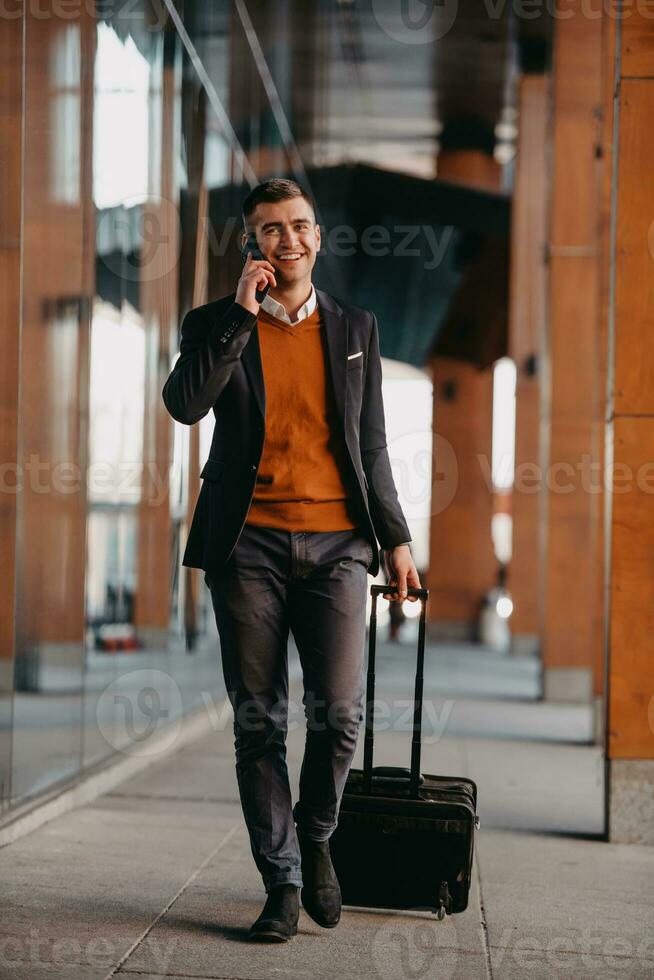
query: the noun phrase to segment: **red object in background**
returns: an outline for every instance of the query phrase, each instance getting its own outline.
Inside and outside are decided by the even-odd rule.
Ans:
[[[96,648],[105,652],[128,651],[135,651],[140,649],[140,645],[133,625],[125,623],[116,623],[112,624],[106,624],[98,628],[96,635]]]

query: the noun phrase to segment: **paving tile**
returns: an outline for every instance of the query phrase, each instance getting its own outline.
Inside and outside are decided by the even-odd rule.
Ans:
[[[622,976],[631,976],[629,969],[649,964],[650,976],[654,976],[654,848],[608,844],[603,842],[526,833],[482,832],[478,836],[478,852],[483,902],[493,956],[499,964],[503,950],[534,950],[534,963],[549,953],[554,961],[559,950],[564,972],[567,953],[574,972],[576,955],[588,976],[600,976],[598,969],[623,969]]]
[[[463,739],[459,742],[466,774],[477,782],[479,793],[479,811],[483,827],[591,835],[604,833],[604,766],[601,747],[597,746],[565,746],[540,742],[509,741],[496,739]]]
[[[339,926],[333,930],[320,929],[301,909],[298,935],[286,944],[252,944],[248,939],[248,928],[260,912],[265,896],[250,855],[246,833],[236,833],[227,852],[208,864],[122,967],[119,975],[156,974],[161,966],[161,949],[173,951],[165,969],[174,976],[248,978],[252,980],[268,980],[273,976],[326,980],[339,977],[391,980],[421,976],[455,980],[486,980],[486,967],[476,889],[471,898],[471,907],[466,913],[439,922],[434,916],[423,912],[398,912],[345,908]]]
[[[567,953],[561,948],[545,948],[533,950],[529,949],[491,951],[491,964],[494,980],[558,980],[573,978],[578,980],[650,980],[654,974],[652,961],[617,956],[601,957]]]
[[[299,935],[286,945],[250,944],[248,928],[266,898],[252,858],[237,793],[231,726],[222,726],[122,784],[111,793],[49,823],[0,851],[3,912],[0,922],[0,977],[24,980],[104,980],[110,969],[128,955],[117,976],[259,980],[345,977],[349,980],[488,980],[507,980],[544,977],[641,978],[654,974],[654,849],[526,831],[540,825],[549,831],[593,827],[601,788],[596,751],[591,748],[443,736],[425,740],[422,771],[453,775],[470,773],[479,783],[483,827],[476,841],[482,889],[480,897],[475,879],[467,912],[440,922],[428,913],[345,908],[339,928],[324,931],[302,911]],[[410,731],[378,730],[374,763],[406,767],[410,754]],[[304,745],[304,730],[301,724],[289,733],[287,759],[295,798]],[[522,831],[489,831],[494,822],[516,823]],[[361,767],[363,746],[361,738],[353,765]]]
[[[115,799],[105,797],[54,820],[0,851],[0,879],[2,883],[2,916],[0,922],[0,976],[20,980],[32,980],[37,975],[58,976],[58,960],[62,961],[62,974],[74,977],[77,963],[83,980],[106,976],[109,966],[118,961],[198,868],[241,820],[240,807],[201,803],[173,803],[148,799]],[[11,965],[6,958],[18,960]]]

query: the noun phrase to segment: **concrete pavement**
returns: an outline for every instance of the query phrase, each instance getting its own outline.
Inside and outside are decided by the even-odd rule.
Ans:
[[[467,912],[439,922],[431,914],[347,909],[337,930],[322,930],[301,911],[299,935],[285,945],[249,944],[246,934],[265,897],[250,852],[239,804],[233,762],[231,723],[226,723],[84,807],[61,816],[0,851],[0,876],[3,912],[0,924],[0,977],[21,980],[100,980],[112,976],[260,980],[274,978],[348,978],[482,980],[489,978],[652,978],[654,967],[654,848],[612,845],[588,837],[600,828],[601,783],[597,770],[597,750],[592,747],[443,736],[423,748],[423,771],[471,774],[480,781],[482,827],[478,837],[474,885]],[[376,762],[407,764],[408,734],[388,729],[378,733]],[[296,787],[303,744],[303,730],[299,712],[291,716],[288,747],[290,773]],[[296,683],[291,696],[299,707],[302,694]],[[361,740],[354,765],[361,765]]]

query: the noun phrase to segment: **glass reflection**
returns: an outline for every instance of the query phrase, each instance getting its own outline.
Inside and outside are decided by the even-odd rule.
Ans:
[[[83,52],[90,36],[86,19],[68,23],[56,18],[41,19],[32,11],[25,13],[24,51],[25,57],[23,200],[22,324],[19,369],[19,430],[18,461],[23,479],[16,512],[16,580],[15,659],[11,783],[12,804],[23,802],[53,783],[70,777],[79,770],[81,747],[81,700],[84,646],[83,594],[84,582],[86,444],[83,409],[87,382],[88,306],[84,297],[88,203],[81,200],[81,176],[86,165],[86,143],[82,138],[85,114],[89,109],[82,68]]]
[[[51,163],[50,168],[52,200],[62,203],[75,204],[79,202],[81,173],[80,166],[80,70],[81,60],[79,24],[71,23],[54,36],[51,48],[50,89],[51,132],[60,136],[50,141]]]
[[[187,181],[178,153],[184,131],[176,131],[164,154],[165,123],[193,122],[192,114],[179,112],[179,46],[175,38],[167,53],[168,87],[164,88],[164,36],[155,32],[136,38],[107,23],[98,27],[95,73],[93,197],[96,209],[96,291],[91,328],[89,410],[89,461],[86,611],[87,632],[84,764],[92,763],[117,751],[132,752],[149,730],[157,730],[162,718],[167,724],[215,689],[219,680],[217,640],[201,596],[197,620],[199,644],[187,652],[185,635],[186,579],[181,563],[187,528],[190,430],[161,415],[161,344],[177,299],[176,267],[157,273],[159,256],[148,239],[148,227],[166,219],[160,195],[164,185],[176,217],[180,209],[180,194]],[[148,496],[151,483],[161,482],[169,493]],[[161,535],[165,535],[165,562],[161,559]],[[176,332],[170,348],[177,352]]]
[[[95,63],[93,183],[93,197],[97,208],[104,209],[145,200],[148,192],[151,166],[150,152],[149,129],[150,118],[149,91],[152,71],[155,65],[150,65],[129,35],[123,42],[110,25],[101,23],[98,27]]]
[[[136,18],[130,10],[97,17],[90,9],[71,21],[26,12],[25,63],[24,243],[18,458],[27,481],[17,500],[17,587],[15,659],[3,660],[0,692],[14,692],[1,701],[6,763],[0,771],[0,801],[15,804],[128,747],[162,717],[167,723],[222,690],[218,639],[203,575],[183,568],[181,562],[196,491],[189,478],[209,450],[214,418],[210,413],[195,432],[170,420],[161,401],[161,388],[178,348],[178,325],[189,304],[209,299],[193,292],[197,258],[188,247],[188,268],[162,261],[148,240],[148,226],[182,218],[185,247],[196,241],[198,184],[202,178],[211,193],[210,261],[220,262],[219,284],[210,268],[212,295],[227,293],[241,260],[228,249],[237,221],[231,184],[241,189],[233,135],[237,133],[251,169],[286,169],[288,163],[241,25],[224,4],[207,14],[214,32],[189,10],[188,29],[234,127],[228,138],[212,111],[202,120],[197,111],[200,80],[175,31],[146,13]],[[232,59],[240,52],[253,83],[250,93],[235,85]],[[280,88],[289,68],[271,56],[272,71]],[[193,620],[195,644],[188,646],[188,622]]]
[[[86,584],[86,649],[84,765],[93,763],[119,749],[124,740],[118,712],[121,701],[116,687],[122,675],[133,671],[140,644],[135,622],[138,583],[139,505],[141,500],[147,377],[147,339],[142,307],[139,256],[144,209],[151,189],[158,190],[161,165],[159,141],[161,104],[162,36],[144,36],[141,46],[117,24],[98,23],[94,70],[93,161],[93,198],[96,210],[96,290],[91,327],[89,386],[89,461]]]

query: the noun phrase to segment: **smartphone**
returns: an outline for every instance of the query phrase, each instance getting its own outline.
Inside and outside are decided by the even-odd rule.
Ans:
[[[265,258],[259,248],[255,235],[251,234],[248,238],[243,249],[243,258],[244,264],[247,258],[248,253],[252,254],[253,259],[262,260]],[[268,281],[262,289],[257,288],[255,291],[256,302],[261,303],[267,294],[271,284]]]

